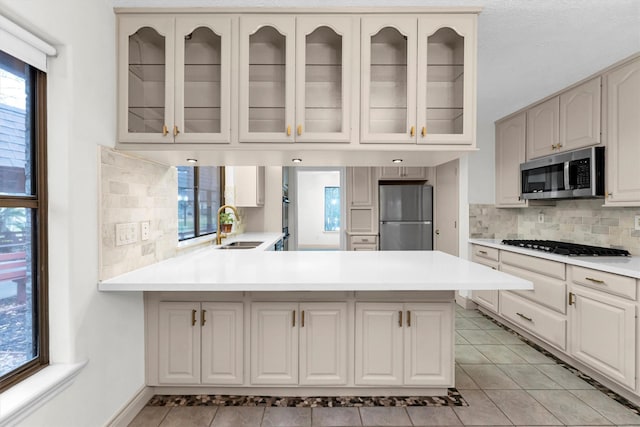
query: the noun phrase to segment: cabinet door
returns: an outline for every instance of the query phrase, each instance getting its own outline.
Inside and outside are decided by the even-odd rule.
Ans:
[[[243,303],[202,303],[200,321],[202,328],[202,384],[242,384],[244,359],[243,344]]]
[[[372,176],[372,168],[366,167],[350,167],[348,170],[348,185],[350,206],[373,206],[374,202],[374,188]]]
[[[404,385],[423,385],[448,387],[453,386],[453,325],[454,319],[452,303],[418,303],[416,304],[405,304],[405,311],[406,315],[404,329]]]
[[[351,90],[353,83],[353,65],[355,57],[352,50],[355,29],[357,22],[351,16],[298,16],[296,23],[296,142],[350,142],[352,138],[351,119],[352,121]]]
[[[234,203],[236,207],[258,207],[264,205],[265,179],[265,167],[261,166],[232,166],[234,177],[234,184],[235,192]]]
[[[380,179],[399,179],[401,176],[401,167],[381,167]]]
[[[525,162],[526,116],[524,112],[507,120],[496,124],[496,148],[496,206],[501,207],[521,207],[526,205],[526,201],[521,200],[521,184],[520,163]]]
[[[613,205],[640,206],[640,169],[638,165],[640,158],[640,121],[637,114],[640,109],[640,58],[606,74],[607,102],[607,123],[606,127],[608,152],[606,158],[607,184],[605,204]]]
[[[295,109],[295,95],[294,91],[295,79],[295,17],[278,15],[251,15],[240,17],[239,97],[239,142],[294,142]]]
[[[572,291],[575,295],[575,302],[570,310],[571,333],[570,338],[570,350],[573,357],[605,375],[609,378],[631,389],[635,389],[636,327],[636,304],[619,298],[578,286],[573,286]]]
[[[555,97],[547,101],[532,108],[527,111],[527,147],[526,154],[528,160],[557,152],[559,141],[559,97]]]
[[[263,384],[275,385],[280,384],[298,384],[298,336],[297,313],[298,305],[294,303],[252,303],[251,312],[251,383],[256,385]]]
[[[118,17],[118,61],[119,65],[118,76],[118,122],[120,142],[141,143],[151,142],[156,143],[173,142],[173,135],[170,131],[174,124],[174,18],[163,16],[122,16]]]
[[[583,147],[599,144],[601,140],[600,130],[601,118],[601,78],[598,77],[583,84],[560,95],[560,151],[567,151]]]
[[[159,368],[158,379],[160,384],[200,384],[200,326],[198,319],[201,304],[188,302],[159,302],[159,333],[158,346]]]
[[[343,385],[347,383],[347,307],[346,303],[300,303],[301,314],[300,321],[300,351],[299,355],[300,369],[300,385]]]
[[[195,143],[230,143],[231,49],[231,18],[202,14],[203,15],[183,16],[176,18],[175,48],[176,52],[175,75],[175,124],[172,130],[176,142]]]
[[[475,139],[475,89],[476,15],[435,15],[418,18],[418,38],[417,107],[418,143],[455,144],[472,144]]]
[[[400,171],[401,178],[406,179],[419,179],[417,180],[427,179],[427,168],[423,167],[402,167]]]
[[[395,303],[356,303],[356,310],[355,381],[356,385],[400,385],[403,381],[403,362],[402,358],[403,352],[403,327],[401,321],[403,309],[403,304]]]
[[[416,143],[416,49],[417,21],[415,17],[407,16],[395,16],[373,17],[362,17],[361,26],[361,124],[361,143]]]
[[[499,313],[499,290],[473,290],[472,295],[473,301],[482,306],[496,313]],[[493,249],[476,246],[474,244],[474,253],[472,257],[472,261],[478,263],[498,271],[498,262],[494,262],[477,255],[476,254],[477,251],[487,252]]]

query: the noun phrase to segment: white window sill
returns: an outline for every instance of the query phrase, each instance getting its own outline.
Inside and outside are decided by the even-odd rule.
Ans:
[[[76,377],[89,361],[85,361],[77,364],[52,364],[10,388],[0,394],[0,425],[13,425],[17,424],[52,398],[71,385]]]
[[[214,241],[216,237],[215,233],[193,238],[187,240],[179,241],[177,245],[177,249],[183,249],[203,244],[212,241]]]

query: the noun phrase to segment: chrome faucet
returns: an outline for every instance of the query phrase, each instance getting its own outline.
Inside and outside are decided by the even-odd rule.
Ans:
[[[239,214],[235,206],[225,204],[220,207],[217,212],[217,222],[216,241],[215,239],[216,245],[220,245],[222,241],[223,238],[228,237],[224,234],[221,234],[221,230],[220,217],[221,213],[227,208],[231,209],[233,212],[237,220],[239,221]]]

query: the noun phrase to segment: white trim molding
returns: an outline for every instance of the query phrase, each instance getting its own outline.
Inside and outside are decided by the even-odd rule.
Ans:
[[[47,72],[47,56],[56,56],[57,52],[54,47],[13,22],[0,14],[0,50],[5,52],[43,71]]]
[[[143,386],[134,396],[134,397],[123,406],[106,425],[110,427],[125,427],[129,425],[140,411],[145,407],[147,403],[155,394],[153,387]]]

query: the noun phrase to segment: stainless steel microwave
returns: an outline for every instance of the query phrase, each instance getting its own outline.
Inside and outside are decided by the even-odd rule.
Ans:
[[[604,182],[605,178],[604,169],[604,147],[591,147],[547,156],[520,164],[521,178],[521,195],[523,199],[559,199],[582,198],[596,198],[604,196]]]

